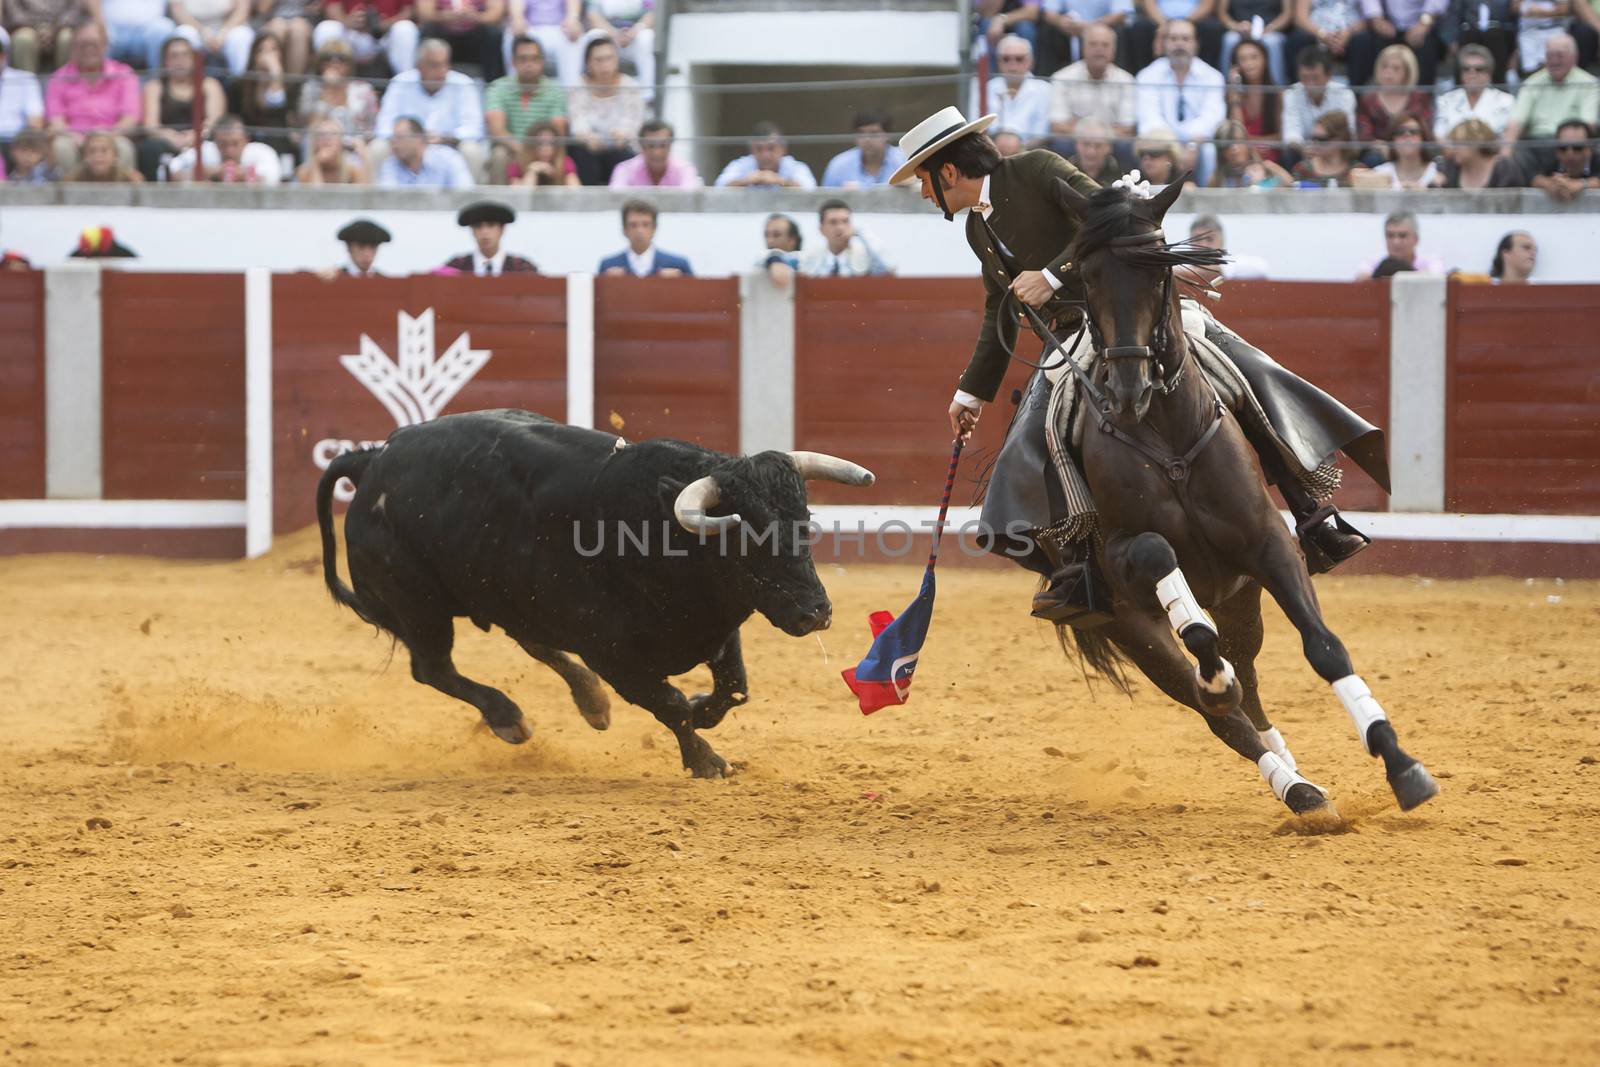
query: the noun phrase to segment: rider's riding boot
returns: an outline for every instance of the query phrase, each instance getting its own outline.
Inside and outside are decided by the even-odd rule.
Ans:
[[[1112,620],[1112,608],[1110,590],[1094,561],[1088,542],[1067,546],[1064,552],[1052,551],[1048,553],[1057,565],[1046,588],[1035,594],[1032,603],[1032,616],[1060,625],[1069,625],[1082,629],[1090,629]]]
[[[1348,523],[1331,503],[1319,505],[1297,481],[1291,478],[1279,483],[1278,487],[1296,521],[1296,529],[1310,574],[1325,573],[1368,547],[1370,539]]]

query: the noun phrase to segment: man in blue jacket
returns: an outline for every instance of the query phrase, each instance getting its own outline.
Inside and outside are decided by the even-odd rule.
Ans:
[[[629,243],[628,248],[601,261],[597,273],[611,275],[630,274],[637,277],[657,276],[662,277],[694,276],[688,259],[657,249],[654,244],[658,210],[648,202],[636,199],[627,201],[622,208],[623,229]]]

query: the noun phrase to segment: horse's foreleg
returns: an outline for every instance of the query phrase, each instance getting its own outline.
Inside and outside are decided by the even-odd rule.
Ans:
[[[1217,626],[1198,602],[1177,562],[1176,555],[1169,542],[1159,534],[1146,532],[1126,541],[1114,557],[1108,545],[1108,558],[1114,558],[1126,587],[1136,591],[1147,609],[1156,608],[1165,614],[1173,630],[1197,662],[1196,676],[1203,710],[1212,714],[1225,715],[1240,705],[1241,691],[1232,665],[1220,654]]]
[[[1325,623],[1306,567],[1286,529],[1275,529],[1264,554],[1265,564],[1259,578],[1301,635],[1305,657],[1316,672],[1328,682],[1349,715],[1368,754],[1383,759],[1388,780],[1402,810],[1411,810],[1439,793],[1439,786],[1419,761],[1402,750],[1386,714],[1362,678],[1356,673],[1344,645]]]
[[[1261,585],[1252,580],[1230,598],[1217,606],[1216,615],[1219,631],[1219,651],[1233,666],[1242,689],[1242,708],[1257,730],[1264,745],[1282,759],[1290,771],[1297,770],[1297,763],[1278,728],[1272,724],[1264,710],[1260,697],[1255,661],[1263,645],[1264,630],[1260,609]]]

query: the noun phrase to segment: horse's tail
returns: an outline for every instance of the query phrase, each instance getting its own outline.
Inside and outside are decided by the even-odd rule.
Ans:
[[[1059,622],[1055,627],[1058,640],[1065,654],[1076,661],[1088,681],[1091,670],[1105,679],[1118,691],[1131,697],[1131,687],[1126,670],[1129,662],[1102,629],[1081,629]]]

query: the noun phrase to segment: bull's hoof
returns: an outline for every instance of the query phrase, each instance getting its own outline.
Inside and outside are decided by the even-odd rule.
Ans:
[[[598,679],[591,675],[585,681],[573,687],[573,695],[581,716],[588,725],[598,731],[607,730],[611,724],[609,698],[600,685]]]
[[[1302,815],[1328,808],[1328,801],[1322,790],[1308,782],[1297,782],[1288,789],[1284,798],[1284,803],[1295,815]]]
[[[531,726],[523,718],[519,718],[512,723],[503,725],[489,724],[491,730],[501,740],[511,744],[523,744],[532,738],[533,734]]]
[[[702,779],[718,779],[732,776],[733,771],[730,765],[702,741],[700,752],[684,765],[690,770],[693,778]]]
[[[1409,767],[1388,779],[1402,811],[1411,811],[1440,793],[1440,787],[1436,781],[1420,762],[1414,762]]]

